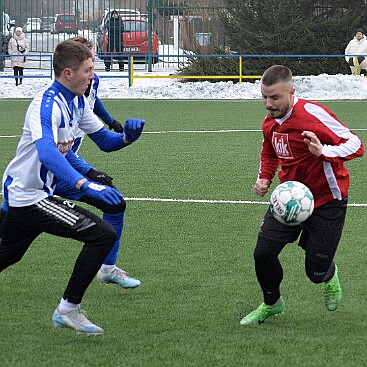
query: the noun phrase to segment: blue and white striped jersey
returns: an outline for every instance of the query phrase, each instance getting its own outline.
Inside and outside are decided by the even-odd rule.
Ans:
[[[53,194],[54,176],[56,175],[73,186],[84,177],[72,167],[65,157],[73,145],[79,129],[88,135],[100,130],[104,125],[93,112],[85,96],[77,96],[59,83],[55,81],[48,89],[33,100],[27,110],[22,136],[18,146],[15,158],[10,162],[3,176],[3,193],[10,206],[19,207],[31,205]]]

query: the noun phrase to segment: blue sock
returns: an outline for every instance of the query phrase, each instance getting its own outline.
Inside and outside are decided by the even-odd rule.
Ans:
[[[113,214],[107,213],[103,213],[103,219],[111,224],[114,228],[117,234],[117,239],[112,249],[108,255],[107,256],[104,262],[105,265],[115,265],[117,261],[119,249],[120,247],[120,241],[123,229],[124,223],[124,212],[120,212],[122,213]]]

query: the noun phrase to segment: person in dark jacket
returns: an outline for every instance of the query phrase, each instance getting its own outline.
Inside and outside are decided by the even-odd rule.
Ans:
[[[124,30],[124,26],[121,18],[116,10],[112,10],[111,13],[110,19],[108,19],[106,23],[105,28],[108,33],[108,38],[107,53],[112,53],[121,54],[123,51],[123,38],[122,34]],[[105,65],[105,70],[108,71],[111,69],[112,59],[114,59],[118,61],[119,68],[120,72],[124,70],[124,61],[122,56],[112,57],[112,54],[109,58],[104,61]]]
[[[11,36],[5,35],[6,34],[0,32],[0,54],[3,55],[7,54],[8,52],[8,45],[10,37]],[[0,72],[4,71],[5,63],[5,56],[0,56]]]

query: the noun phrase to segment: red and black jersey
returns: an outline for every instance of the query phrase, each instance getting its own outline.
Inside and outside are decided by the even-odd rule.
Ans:
[[[261,152],[260,161],[259,178],[271,181],[280,165],[279,178],[281,182],[292,180],[300,181],[309,187],[315,197],[315,208],[334,199],[340,200],[348,197],[349,179],[349,174],[343,162],[363,156],[364,152],[364,147],[360,139],[350,130],[326,107],[315,102],[295,98],[292,110],[285,116],[277,120],[268,115],[262,125],[264,139]],[[322,155],[318,158],[310,152],[301,135],[303,131],[313,131],[322,144]]]

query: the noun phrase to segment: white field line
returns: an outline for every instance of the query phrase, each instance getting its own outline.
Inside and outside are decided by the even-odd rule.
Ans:
[[[262,130],[260,129],[227,129],[225,130],[178,130],[158,131],[145,131],[142,133],[147,134],[160,134],[179,133],[229,133],[236,132],[234,133],[241,132],[262,132]],[[367,131],[367,129],[365,128],[362,128],[358,129],[351,129],[354,131]]]
[[[162,198],[146,198],[128,197],[124,197],[125,200],[130,201],[141,201],[162,202],[185,203],[197,203],[220,204],[262,204],[269,205],[269,202],[263,201],[259,201],[237,200],[220,200],[198,199],[184,199]]]
[[[178,130],[156,131],[144,131],[143,134],[162,134],[181,133],[228,133],[249,132],[260,132],[263,130],[259,129],[227,129],[223,130]],[[2,135],[4,136],[0,136],[0,138],[19,138],[22,136],[20,135]],[[354,131],[367,131],[367,129],[365,128],[362,128],[358,129],[351,129]]]
[[[180,199],[158,198],[149,198],[123,197],[127,201],[152,201],[164,203],[174,203],[197,204],[237,204],[244,205],[242,204],[255,205],[268,205],[271,203],[268,201],[244,200],[222,200],[214,199],[216,200],[202,199]],[[353,207],[363,207],[367,208],[367,203],[363,204],[359,203],[349,203],[348,206]],[[0,195],[3,196],[3,192],[1,190]]]
[[[216,199],[212,200],[208,199],[186,199],[164,198],[152,198],[147,197],[143,198],[135,197],[123,197],[127,201],[157,202],[180,203],[188,203],[211,204],[241,204],[241,205],[245,204],[252,205],[268,205],[271,203],[268,201],[263,201],[241,200],[224,200]],[[367,203],[348,203],[348,207],[367,207]],[[1,197],[3,194],[1,191],[0,193]]]
[[[149,198],[127,197],[123,197],[127,201],[136,201],[159,202],[182,203],[192,203],[215,204],[244,204],[267,205],[271,204],[267,201],[263,201],[241,200],[220,200],[214,199],[216,200],[202,199],[186,199],[164,198]],[[351,207],[367,207],[367,203],[349,203],[348,206]]]
[[[178,130],[158,131],[144,131],[143,134],[162,134],[181,133],[230,133],[235,132],[233,133],[240,132],[261,132],[261,129],[241,129],[239,130]],[[0,136],[0,138],[19,138],[22,136],[20,135],[3,135],[5,136]]]
[[[176,130],[160,131],[144,132],[144,134],[160,134],[179,133],[223,133],[242,132],[260,132],[263,130],[259,129],[236,129],[238,130],[232,129],[227,129],[225,130]]]

